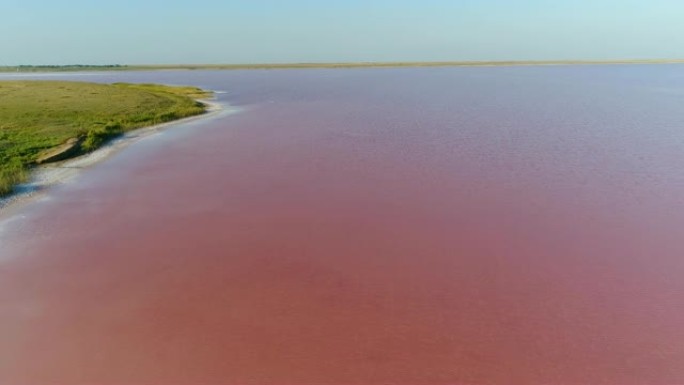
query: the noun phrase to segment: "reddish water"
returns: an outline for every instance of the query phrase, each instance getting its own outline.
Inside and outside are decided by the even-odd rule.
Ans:
[[[88,80],[186,83],[231,91],[220,99],[242,107],[243,112],[175,128],[135,144],[111,159],[83,173],[75,182],[52,190],[46,200],[30,205],[0,223],[0,384],[80,384],[295,384],[662,385],[684,384],[684,66],[595,67],[345,70],[135,73],[91,76]]]

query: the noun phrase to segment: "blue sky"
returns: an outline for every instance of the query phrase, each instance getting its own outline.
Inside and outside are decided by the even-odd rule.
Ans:
[[[576,59],[684,58],[684,0],[668,0],[401,0],[213,0],[191,1],[169,0],[129,0],[107,1],[85,0],[0,0],[0,11],[4,17],[0,27],[0,65],[88,63],[97,64],[330,62],[353,61],[524,60]]]

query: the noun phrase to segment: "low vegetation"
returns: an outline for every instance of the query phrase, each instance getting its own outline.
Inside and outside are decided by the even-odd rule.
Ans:
[[[33,81],[0,81],[0,196],[10,193],[15,185],[26,180],[29,168],[52,150],[68,143],[78,143],[75,154],[83,153],[94,150],[111,138],[130,130],[204,113],[207,107],[197,100],[211,95],[196,87],[177,87],[149,84],[98,84],[75,82]]]
[[[175,65],[52,65],[33,66],[29,65],[11,66],[0,66],[0,72],[64,72],[87,71],[133,71],[156,70],[235,70],[258,69],[296,69],[319,68],[373,68],[396,67],[458,67],[481,66],[533,66],[556,65],[603,65],[626,64],[665,64],[684,63],[684,60],[672,59],[644,59],[640,60],[566,60],[544,61],[452,61],[430,62],[375,62],[309,63],[253,64],[215,64]]]
[[[124,70],[127,66],[115,64],[113,65],[83,65],[77,64],[75,65],[30,65],[4,66],[0,67],[0,72],[64,72],[87,71],[109,71]]]

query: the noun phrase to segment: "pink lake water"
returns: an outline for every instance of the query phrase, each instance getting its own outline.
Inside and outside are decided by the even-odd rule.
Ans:
[[[0,383],[11,385],[321,384],[490,385],[684,385],[684,65],[622,66],[233,71],[172,71],[40,77],[105,82],[124,81],[187,84],[223,91],[217,100],[240,111],[178,126],[138,142],[67,183],[47,191],[43,199],[0,215]]]

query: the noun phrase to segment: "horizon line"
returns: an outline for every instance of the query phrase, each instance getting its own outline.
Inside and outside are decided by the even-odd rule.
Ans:
[[[361,68],[384,67],[429,67],[484,66],[532,66],[555,65],[599,65],[622,64],[684,64],[684,59],[631,59],[593,60],[573,59],[571,60],[512,60],[490,61],[481,60],[465,61],[371,61],[349,62],[303,62],[281,63],[251,63],[221,64],[87,64],[36,64],[4,65],[0,66],[0,71],[35,70],[49,69],[66,70],[83,70],[94,69],[117,70],[144,70],[185,69],[189,70],[198,69],[223,69],[227,70],[234,69],[281,69],[314,68]]]

